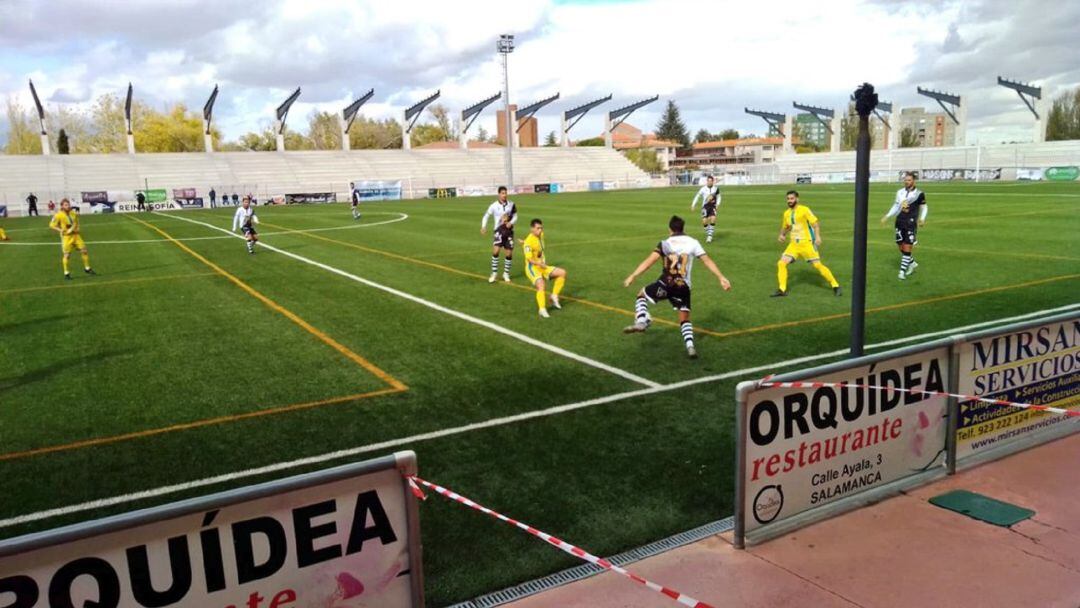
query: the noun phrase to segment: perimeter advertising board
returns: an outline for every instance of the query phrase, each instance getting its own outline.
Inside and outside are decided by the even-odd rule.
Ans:
[[[958,392],[965,395],[1068,409],[1080,409],[1080,317],[964,341],[959,346],[959,377]],[[1038,435],[1074,432],[1080,429],[1080,418],[974,401],[960,402],[957,432],[957,459],[962,459],[1015,444]]]
[[[944,397],[877,389],[849,387],[781,388],[752,388],[745,396],[740,418],[742,520],[745,532],[781,523],[800,515],[943,465],[947,430],[947,403]],[[859,385],[944,392],[948,378],[949,350],[944,346],[843,369],[839,366],[799,380],[805,382],[849,383]]]
[[[410,452],[174,504],[0,543],[0,606],[7,608],[38,608],[62,606],[94,606],[98,608],[149,606],[294,608],[304,606],[335,608],[422,606],[418,529],[414,504],[399,467],[415,473],[414,455]]]

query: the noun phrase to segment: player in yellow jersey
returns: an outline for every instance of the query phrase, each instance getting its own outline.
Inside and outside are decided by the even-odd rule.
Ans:
[[[800,204],[798,192],[790,189],[786,195],[788,210],[784,212],[778,241],[783,243],[790,232],[791,239],[777,264],[777,271],[779,287],[772,297],[787,296],[788,265],[802,257],[813,266],[828,282],[836,296],[842,295],[840,286],[827,266],[821,263],[819,249],[821,242],[821,232],[819,220],[808,207]]]
[[[545,260],[543,222],[539,219],[533,219],[530,224],[530,235],[525,239],[523,247],[525,256],[524,269],[526,276],[536,289],[536,300],[540,316],[548,319],[550,315],[547,310],[547,299],[545,294],[546,280],[554,279],[550,300],[553,307],[561,310],[559,295],[565,283],[567,274],[564,269],[548,265]]]
[[[72,208],[69,199],[63,198],[60,204],[60,210],[53,217],[49,224],[50,228],[58,232],[61,236],[62,252],[63,252],[62,263],[65,279],[70,280],[72,279],[69,269],[69,260],[71,253],[77,249],[81,252],[84,268],[84,272],[91,275],[96,274],[90,265],[88,251],[80,231],[79,213]]]

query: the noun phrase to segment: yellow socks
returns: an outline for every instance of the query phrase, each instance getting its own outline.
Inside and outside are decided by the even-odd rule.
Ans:
[[[86,269],[90,269],[91,265],[90,267],[89,257],[88,253],[85,252],[81,254],[83,262],[84,268]]]
[[[779,261],[777,264],[777,274],[779,287],[780,291],[786,291],[788,278],[788,265],[783,261]]]
[[[546,309],[546,297],[545,292],[541,290],[537,290],[535,293],[536,300],[538,307],[538,309],[542,310]]]
[[[831,287],[835,288],[840,286],[827,266],[818,261],[812,264],[815,269],[825,278]]]
[[[558,296],[560,293],[565,283],[565,277],[560,276],[555,278],[552,293],[553,295]]]
[[[69,274],[69,258],[68,256],[64,256],[63,258],[62,256],[62,265],[64,274]]]

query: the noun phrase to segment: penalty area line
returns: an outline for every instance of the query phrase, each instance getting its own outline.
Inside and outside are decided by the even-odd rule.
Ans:
[[[650,387],[659,387],[661,384],[621,369],[531,337],[496,324],[444,306],[337,268],[265,243],[259,242],[262,247],[295,260],[321,269],[356,282],[385,292],[448,315],[488,329],[585,365],[610,373],[639,384]],[[244,238],[227,230],[211,224],[179,216],[169,216],[155,212],[153,213],[163,215],[223,232],[240,239]]]
[[[746,376],[760,377],[761,371],[774,371],[783,368],[846,354],[847,350],[828,352],[669,384],[630,391],[552,407],[384,441],[205,478],[117,496],[89,501],[73,505],[45,510],[0,520],[0,529],[101,508],[105,508],[246,478],[279,472],[299,467],[321,464],[329,461],[446,437],[564,413],[599,405],[665,392],[716,381]],[[875,344],[866,346],[872,349],[976,328],[1002,324],[1026,318],[1078,308],[1080,304],[1066,306],[1005,318]]]

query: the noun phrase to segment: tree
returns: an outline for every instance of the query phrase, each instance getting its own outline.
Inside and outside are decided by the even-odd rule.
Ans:
[[[642,170],[648,173],[658,173],[662,171],[662,167],[655,150],[648,148],[639,148],[637,149],[629,149],[624,151],[625,156]]]
[[[1046,141],[1053,141],[1080,139],[1080,86],[1073,90],[1064,92],[1055,99],[1046,115]]]
[[[65,155],[70,154],[70,148],[69,139],[64,128],[60,128],[58,137],[57,146],[58,154]]]
[[[718,140],[730,140],[739,139],[739,133],[736,129],[729,128],[722,130],[719,134],[715,135]]]
[[[792,136],[793,142],[797,140],[799,143],[794,145],[795,152],[799,154],[806,153],[814,153],[823,151],[823,146],[809,139],[805,125],[798,123],[794,123],[792,127]]]
[[[919,143],[915,132],[909,127],[902,129],[900,135],[899,148],[907,148],[918,147]]]
[[[850,102],[845,116],[841,118],[841,150],[854,150],[857,144],[859,125],[859,117],[856,111],[854,102]],[[873,146],[874,137],[872,128],[869,131],[871,149]]]
[[[350,148],[355,149],[379,149],[402,148],[401,131],[401,126],[399,122],[391,118],[380,120],[357,116],[350,130]]]
[[[601,147],[605,145],[605,141],[603,137],[596,137],[580,140],[574,143],[575,146],[584,147]]]
[[[313,111],[309,116],[307,137],[312,143],[315,150],[335,150],[341,148],[341,127],[338,114],[326,111]]]
[[[475,140],[479,142],[487,142],[491,139],[490,135],[482,125],[478,126],[477,134]]]
[[[434,104],[427,109],[432,117],[436,119],[437,126],[441,132],[442,138],[435,141],[449,141],[457,138],[457,134],[454,129],[451,121],[448,109],[441,104]]]
[[[697,133],[694,138],[694,143],[703,143],[715,140],[714,139],[714,135],[710,134],[708,130],[701,128]]]
[[[8,126],[8,139],[4,148],[5,154],[41,154],[42,150],[38,130],[33,127],[33,123],[29,115],[14,98],[9,98],[7,103],[6,114]]]
[[[690,147],[690,139],[684,123],[682,122],[678,108],[673,100],[669,100],[662,117],[656,128],[656,135],[658,139],[677,142],[683,147]]]
[[[559,145],[557,140],[555,131],[550,131],[547,135],[545,139],[544,146],[547,147],[555,147]]]
[[[133,127],[136,149],[141,152],[190,152],[203,151],[203,125],[199,115],[188,111],[184,104],[177,104],[167,113],[162,113],[150,108],[141,109],[142,120]],[[216,130],[212,130],[211,137],[220,137]]]

